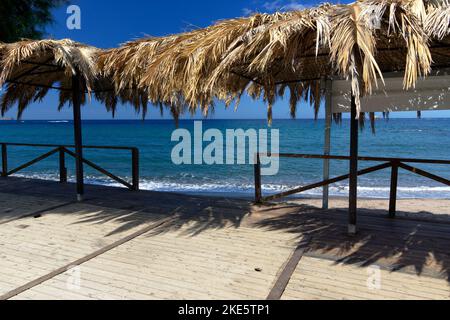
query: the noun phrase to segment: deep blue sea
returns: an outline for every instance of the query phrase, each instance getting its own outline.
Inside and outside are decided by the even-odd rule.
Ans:
[[[210,193],[240,196],[253,194],[253,167],[249,165],[174,165],[171,160],[172,149],[177,143],[171,141],[172,132],[176,129],[173,121],[128,121],[113,120],[109,121],[83,121],[84,144],[89,145],[134,146],[140,148],[141,160],[141,189],[190,193]],[[450,119],[392,119],[378,121],[376,127],[377,131],[374,136],[369,127],[360,134],[360,156],[414,157],[432,159],[450,159]],[[73,130],[71,121],[0,121],[0,142],[59,144],[73,144]],[[280,153],[306,153],[319,154],[323,153],[324,137],[324,120],[275,120],[271,129],[280,129]],[[279,173],[275,176],[263,177],[263,192],[267,194],[322,180],[323,165],[321,160],[281,159]],[[401,170],[399,182],[399,196],[403,198],[450,198],[450,188],[435,182]],[[118,175],[130,179],[131,175],[131,159],[128,152],[86,150],[85,157]],[[364,197],[388,198],[389,193],[390,169],[360,177],[359,196]],[[203,120],[203,129],[216,128],[225,133],[225,129],[267,129],[267,122],[263,120]],[[17,175],[45,179],[58,179],[58,158],[56,155],[29,168]],[[343,125],[332,125],[332,155],[349,155],[349,133],[348,120],[344,120]],[[45,152],[46,148],[9,147],[9,169],[15,167]],[[91,169],[86,169],[87,182],[97,184],[118,185]],[[416,165],[419,167],[450,179],[450,166],[438,165]],[[348,161],[333,161],[331,165],[332,176],[348,173]],[[337,196],[344,196],[348,194],[347,181],[331,186],[331,194]],[[194,121],[180,121],[180,127],[193,131]],[[74,175],[74,161],[68,161],[69,174],[72,180]],[[306,193],[305,196],[316,196],[321,194],[321,189]],[[372,163],[360,163],[360,169],[372,165]]]

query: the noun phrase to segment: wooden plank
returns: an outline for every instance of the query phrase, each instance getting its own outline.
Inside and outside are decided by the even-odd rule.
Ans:
[[[53,211],[48,215],[44,215],[39,219],[27,219],[0,226],[0,244],[1,250],[0,271],[5,277],[0,276],[1,293],[4,293],[46,274],[54,270],[103,247],[137,230],[144,225],[154,222],[163,217],[149,216],[142,213],[136,213],[131,211],[115,210],[83,204],[78,204]],[[24,272],[22,279],[12,279],[10,275],[19,273]],[[13,282],[14,286],[3,284],[9,277]],[[3,272],[14,268],[16,273]],[[122,220],[125,219],[133,219],[132,223]]]
[[[308,248],[287,286],[282,298],[344,299],[371,298],[376,297],[365,289],[365,265],[369,263],[380,265],[383,276],[388,277],[383,290],[375,296],[384,299],[426,299],[446,295],[445,267],[450,261],[450,255],[447,251],[450,240],[450,224],[407,219],[389,220],[386,216],[387,210],[379,210],[380,206],[387,206],[388,201],[373,200],[365,202],[370,210],[360,210],[361,238],[347,238],[344,232],[346,200],[331,200],[331,205],[345,210],[320,211],[321,199],[304,199],[299,206],[281,204],[271,208],[261,207],[253,211],[248,201],[242,201],[147,192],[130,193],[126,190],[94,186],[91,190],[98,196],[92,203],[103,203],[110,208],[122,208],[120,212],[109,212],[107,208],[82,205],[70,206],[58,213],[1,226],[0,235],[2,254],[0,276],[2,288],[12,290],[111,243],[139,229],[139,224],[155,222],[163,218],[151,214],[168,212],[176,205],[183,205],[183,210],[166,224],[94,258],[82,264],[83,283],[81,291],[72,291],[65,287],[67,274],[62,273],[13,298],[54,299],[106,299],[110,297],[121,299],[147,298],[152,299],[265,299],[279,278],[296,246],[292,241],[306,234],[312,235]],[[7,190],[28,190],[23,194],[40,194],[51,200],[56,191],[64,192],[66,186],[48,182],[36,182],[11,178],[10,183],[0,183]],[[406,206],[399,200],[399,208],[406,210],[425,209],[430,202],[412,201]],[[448,212],[448,202],[431,201],[436,214]],[[22,195],[16,198],[12,193],[4,196],[22,205]],[[442,272],[440,277],[428,278],[432,272]],[[417,277],[416,265],[420,267],[423,277]],[[307,258],[318,258],[320,262],[311,263]],[[21,250],[15,250],[15,245],[26,244]],[[34,208],[31,199],[27,205]]]
[[[37,211],[44,210],[48,210],[53,207],[67,203],[68,202],[45,198],[40,196],[38,197],[13,194],[0,193],[0,224],[6,221],[10,221],[23,216],[26,215],[35,213]]]
[[[8,220],[0,221],[0,225],[1,225],[13,222],[13,221],[20,220],[31,217],[36,217],[41,215],[47,212],[62,208],[63,207],[71,205],[75,203],[75,202],[71,201],[73,202],[69,202],[57,205],[43,209],[38,210],[18,217],[9,219]]]
[[[423,276],[411,275],[380,270],[380,277],[377,286],[368,287],[370,274],[367,267],[359,267],[342,264],[337,264],[333,262],[315,258],[304,257],[298,267],[282,299],[301,299],[308,295],[318,299],[344,299],[348,300],[377,299],[397,300],[402,299],[407,300],[414,299],[450,299],[450,293],[448,281],[431,279]],[[428,288],[428,283],[433,283],[433,288]]]
[[[87,262],[81,266],[82,282],[81,294],[100,299],[104,298],[105,289],[116,294],[115,288],[127,299],[131,299],[137,294],[143,294],[150,299],[265,299],[280,271],[283,262],[291,255],[294,248],[295,238],[289,233],[266,230],[262,228],[254,228],[226,226],[221,228],[206,229],[200,233],[193,235],[189,232],[194,225],[189,223],[176,226],[168,225],[169,229],[165,231],[156,229],[144,236],[135,239]],[[59,283],[64,285],[66,275],[62,274],[34,288],[46,292]],[[88,287],[83,286],[84,282],[89,283]],[[260,268],[260,273],[255,269]]]
[[[57,276],[69,270],[75,266],[78,266],[103,254],[109,251],[150,231],[162,225],[167,222],[171,218],[167,218],[156,224],[148,226],[123,238],[92,253],[68,264],[53,271],[47,274],[25,284],[19,287],[0,296],[0,300],[7,300],[13,297]]]
[[[341,264],[321,259],[306,257],[306,255],[302,261],[301,271],[300,275],[305,276],[306,274],[315,275],[324,275],[330,279],[339,279],[344,282],[352,284],[359,283],[366,284],[368,276],[367,271],[369,266],[357,266]],[[447,281],[443,279],[437,279],[422,275],[404,273],[395,271],[395,272],[388,271],[381,268],[381,273],[391,280],[399,280],[397,281],[384,281],[383,285],[384,289],[394,292],[400,288],[407,291],[412,290],[430,294],[449,295],[450,293],[450,287]],[[342,272],[342,269],[350,270],[353,272]],[[408,281],[399,281],[406,279]]]

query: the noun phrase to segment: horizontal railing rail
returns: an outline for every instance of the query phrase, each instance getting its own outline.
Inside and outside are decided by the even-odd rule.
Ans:
[[[397,194],[398,188],[398,169],[400,168],[443,184],[450,186],[450,180],[431,173],[426,171],[406,164],[407,163],[432,164],[450,165],[450,160],[421,159],[405,158],[373,157],[366,157],[362,156],[357,158],[359,161],[374,162],[383,162],[381,165],[374,166],[358,171],[359,176],[390,168],[392,169],[391,174],[390,199],[389,212],[391,217],[395,217],[396,211]],[[261,162],[261,158],[267,156],[284,158],[301,159],[343,160],[350,160],[349,156],[322,155],[308,154],[295,154],[287,153],[275,154],[259,153],[256,158],[255,171],[255,203],[261,203],[279,199],[314,189],[332,184],[349,179],[350,174],[344,175],[305,186],[300,187],[290,190],[268,196],[263,196],[262,191]]]
[[[54,147],[52,148],[60,147],[71,148],[75,148],[75,145],[70,145],[48,144],[42,144],[22,143],[18,143],[0,142],[1,145],[14,146],[35,147]],[[137,149],[136,147],[122,146],[92,146],[88,145],[84,146],[83,144],[83,149],[94,149],[115,150],[127,150],[131,151]]]
[[[401,162],[412,163],[439,164],[450,164],[450,160],[421,159],[411,158],[401,158],[379,157],[375,157],[361,156],[357,159],[361,161],[386,162],[399,161]],[[263,153],[259,153],[260,157],[266,156],[270,156],[274,157],[277,156],[281,158],[313,159],[344,160],[350,160],[349,156],[324,155],[312,154],[299,154],[283,153],[275,154]]]
[[[8,177],[34,165],[35,164],[48,158],[56,154],[59,154],[59,177],[61,183],[66,183],[67,181],[66,154],[74,158],[77,158],[76,153],[70,150],[68,150],[76,147],[72,145],[42,144],[14,143],[0,142],[1,148],[2,167],[1,174],[2,177]],[[83,163],[111,179],[132,190],[139,191],[139,149],[135,147],[109,146],[83,146],[83,149],[114,150],[131,151],[132,163],[132,181],[128,182],[91,161],[84,158],[82,159]],[[13,169],[8,169],[8,146],[20,147],[53,148],[50,151]]]

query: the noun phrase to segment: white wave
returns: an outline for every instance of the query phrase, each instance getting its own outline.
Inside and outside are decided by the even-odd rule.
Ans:
[[[230,195],[243,194],[252,196],[254,192],[254,184],[243,184],[231,182],[219,183],[212,182],[200,183],[184,183],[168,180],[141,179],[139,187],[143,190],[166,192],[191,193],[226,194]],[[400,186],[398,189],[398,198],[402,199],[419,198],[450,198],[450,187],[441,186]],[[389,198],[390,188],[382,186],[365,186],[363,185],[358,188],[358,193],[360,197],[369,198]],[[276,184],[262,184],[262,191],[267,195],[287,191],[299,186]],[[103,177],[95,176],[86,176],[85,181],[89,184],[123,187],[123,185]],[[60,177],[56,174],[50,173],[36,173],[32,174],[21,174],[15,176],[36,179],[58,181]],[[330,186],[330,196],[348,196],[349,188],[347,184]],[[322,195],[322,187],[302,193],[296,197],[312,196],[314,197]],[[67,178],[71,182],[75,182],[75,177],[71,176]]]
[[[48,121],[48,123],[69,123],[69,121],[67,120],[57,120],[53,121]]]

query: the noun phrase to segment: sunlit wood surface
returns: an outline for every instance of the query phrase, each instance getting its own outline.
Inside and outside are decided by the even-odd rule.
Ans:
[[[133,192],[123,189],[94,186],[87,186],[87,199],[82,203],[74,202],[74,185],[14,178],[0,179],[0,297],[13,299],[266,299],[280,281],[300,242],[307,240],[304,253],[288,278],[281,299],[449,299],[450,248],[450,223],[440,208],[446,207],[443,201],[429,200],[420,204],[418,217],[413,214],[414,207],[408,203],[408,214],[400,212],[398,220],[387,219],[386,208],[361,200],[358,236],[350,237],[346,234],[347,216],[340,203],[335,204],[335,209],[324,211],[317,208],[318,200],[309,200],[258,207],[245,200],[146,192]]]

